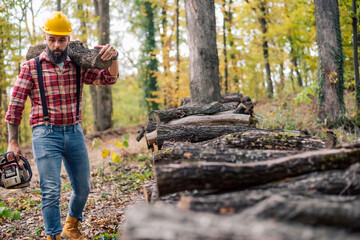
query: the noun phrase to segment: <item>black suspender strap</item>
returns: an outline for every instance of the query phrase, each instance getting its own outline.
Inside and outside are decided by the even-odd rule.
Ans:
[[[48,109],[47,107],[45,95],[43,80],[42,67],[41,63],[39,61],[39,56],[34,59],[36,60],[37,68],[38,80],[40,92],[44,118],[45,124],[48,125],[49,121]],[[76,67],[76,97],[77,101],[76,112],[76,119],[77,123],[79,121],[80,109],[80,87],[81,73],[80,68],[77,64]]]
[[[77,100],[76,113],[76,119],[77,123],[79,121],[80,107],[80,81],[81,75],[80,68],[76,63],[76,96]]]
[[[43,80],[42,67],[41,63],[39,61],[39,57],[37,57],[35,58],[37,66],[38,81],[40,92],[42,105],[44,118],[45,124],[48,125],[49,121],[49,117],[48,112],[45,95]]]

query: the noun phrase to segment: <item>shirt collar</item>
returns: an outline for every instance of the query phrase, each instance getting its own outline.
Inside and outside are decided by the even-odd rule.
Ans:
[[[40,61],[45,60],[49,62],[52,62],[48,56],[46,49],[39,55],[39,61],[42,62]],[[65,65],[72,60],[70,58],[68,55],[65,61],[64,60],[64,65]]]

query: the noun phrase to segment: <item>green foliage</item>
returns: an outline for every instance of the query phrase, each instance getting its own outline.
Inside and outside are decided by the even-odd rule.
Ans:
[[[305,87],[305,89],[299,93],[296,97],[294,101],[295,106],[296,105],[299,103],[312,103],[313,100],[317,94],[317,84],[318,83],[314,82],[309,86]]]
[[[94,239],[107,240],[117,240],[119,236],[119,233],[114,233],[110,234],[108,233],[104,233],[106,234],[101,234],[95,237]]]
[[[19,212],[7,207],[3,201],[1,199],[0,202],[0,219],[8,219],[13,221],[14,220],[20,220],[21,217]]]
[[[116,85],[113,86],[113,100],[114,104],[113,108],[114,110],[113,115],[114,127],[117,127],[133,125],[145,122],[146,115],[147,109],[143,101],[144,101],[143,97],[144,95],[139,83],[133,76],[129,76],[119,80]]]

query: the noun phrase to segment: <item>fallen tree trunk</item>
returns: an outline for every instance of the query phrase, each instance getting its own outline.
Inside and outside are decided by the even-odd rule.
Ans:
[[[179,141],[200,142],[216,138],[220,136],[232,133],[242,133],[251,130],[262,132],[285,133],[285,137],[288,133],[291,136],[296,135],[300,136],[300,132],[296,131],[276,130],[268,130],[258,129],[250,127],[244,126],[225,125],[213,126],[196,126],[188,125],[184,126],[172,125],[167,125],[159,123],[157,126],[157,137],[156,141],[158,146],[162,145],[164,141],[168,140]]]
[[[259,203],[253,207],[243,211],[241,215],[263,218],[274,218],[283,221],[293,221],[306,224],[318,226],[319,225],[325,225],[345,228],[349,230],[360,230],[360,197],[333,197],[331,198],[319,196],[315,198],[311,198],[302,196],[285,196],[275,195]]]
[[[231,148],[219,147],[214,148],[212,147],[206,147],[177,142],[172,149],[161,150],[154,154],[153,160],[153,164],[181,163],[182,162],[199,162],[197,161],[213,162],[243,163],[260,161],[269,159],[276,158],[297,154],[299,152],[291,151],[265,150],[260,150],[256,151]]]
[[[217,102],[213,102],[213,103],[207,105],[201,106],[192,106],[182,107],[165,110],[157,110],[151,111],[148,115],[148,120],[151,121],[163,122],[164,123],[168,122],[172,120],[181,118],[192,115],[201,115],[199,114],[210,115],[219,112],[222,107],[222,104]]]
[[[112,60],[106,61],[101,60],[101,56],[99,54],[100,49],[87,49],[81,41],[70,41],[69,46],[68,55],[75,63],[81,67],[86,68],[90,68],[105,69],[110,67],[112,63]],[[34,58],[40,55],[46,48],[46,44],[39,44],[30,46],[26,56],[27,60]]]
[[[297,224],[286,224],[273,221],[264,220],[253,218],[245,218],[241,215],[229,216],[222,216],[205,213],[182,212],[166,205],[161,206],[147,205],[139,205],[127,211],[124,229],[124,240],[147,239],[218,239],[265,240],[291,240],[295,239],[318,240],[332,239],[333,240],[353,240],[358,239],[360,235],[355,233],[350,233],[343,230],[322,227],[312,228],[313,227]]]
[[[289,196],[294,195],[315,196],[320,194],[333,195],[337,196],[342,195],[356,195],[360,194],[360,183],[355,180],[360,178],[353,173],[360,169],[360,164],[358,163],[352,165],[347,171],[335,170],[305,174],[291,179],[284,182],[273,183],[241,191],[226,193],[202,196],[182,195],[179,202],[178,206],[184,209],[196,211],[201,211],[219,213],[238,213],[249,207],[251,207],[257,203],[275,195]]]
[[[252,163],[239,164],[229,163],[218,163],[200,162],[194,163],[172,164],[155,166],[155,175],[158,187],[159,196],[186,190],[203,189],[232,190],[243,189],[252,186],[264,184],[282,179],[316,171],[320,171],[336,169],[343,169],[360,160],[360,148],[354,149],[331,149],[307,152],[299,154],[271,160]]]
[[[226,115],[196,116],[189,116],[179,119],[168,122],[168,125],[187,125],[206,126],[230,125],[240,125],[249,126],[250,124],[250,117],[249,115],[241,114],[226,114]]]
[[[254,149],[264,149],[287,150],[314,150],[321,149],[326,147],[326,142],[323,140],[316,137],[307,136],[301,135],[300,131],[290,131],[272,130],[256,129],[252,129],[248,131],[243,131],[236,133],[232,133],[222,137],[215,139],[201,142],[199,145],[216,147],[217,146],[226,146],[231,148]]]

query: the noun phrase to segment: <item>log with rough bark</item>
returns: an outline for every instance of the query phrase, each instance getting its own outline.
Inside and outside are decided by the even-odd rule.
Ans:
[[[220,115],[213,115],[193,116],[189,116],[179,119],[173,120],[167,123],[169,125],[186,125],[207,126],[228,125],[240,125],[249,126],[251,122],[250,120],[250,116],[245,114],[222,114]]]
[[[138,205],[128,210],[124,227],[124,234],[123,238],[126,240],[147,239],[214,239],[269,240],[292,240],[296,239],[317,240],[352,240],[359,239],[360,234],[354,233],[350,233],[344,230],[328,228],[329,227],[319,227],[315,228],[301,224],[287,224],[274,221],[260,219],[251,217],[245,218],[241,215],[228,216],[224,216],[206,213],[197,213],[180,211],[172,207],[164,205],[159,206],[153,205]]]
[[[186,195],[182,194],[178,206],[184,209],[196,211],[201,211],[219,213],[238,213],[249,207],[253,206],[257,203],[275,195],[280,195],[288,197],[293,195],[316,196],[322,194],[338,196],[347,195],[360,195],[360,183],[355,180],[360,178],[360,174],[353,174],[360,170],[360,164],[356,163],[345,171],[339,170],[335,170],[305,174],[291,179],[284,182],[280,182],[263,185],[261,186],[240,191],[202,196]]]
[[[213,102],[213,103],[202,106],[194,106],[182,107],[165,110],[157,110],[151,111],[148,115],[148,120],[151,121],[163,122],[165,123],[175,119],[183,118],[184,117],[194,115],[201,115],[199,114],[207,115],[211,115],[216,113],[219,112],[223,105],[217,102]]]
[[[85,68],[90,68],[105,69],[110,67],[112,63],[112,60],[106,61],[101,60],[99,53],[100,49],[90,49],[86,48],[82,42],[77,40],[78,41],[70,41],[69,45],[68,54],[71,59],[79,66]],[[40,55],[46,48],[46,44],[39,44],[30,46],[26,56],[27,60],[34,58]]]
[[[282,157],[296,154],[299,152],[291,151],[265,150],[260,150],[256,151],[222,147],[206,147],[195,145],[177,142],[172,149],[161,150],[155,153],[153,159],[153,164],[182,163],[180,162],[196,162],[198,161],[215,162],[242,163],[253,162]]]
[[[263,218],[274,218],[281,221],[292,222],[297,222],[316,226],[321,225],[332,226],[340,228],[341,227],[350,230],[360,231],[360,196],[343,197],[333,196],[329,197],[327,196],[307,197],[294,195],[288,196],[275,195],[257,204],[253,207],[245,210],[242,213],[243,216],[247,216]]]
[[[189,125],[185,126],[171,125],[167,125],[159,123],[157,126],[156,143],[160,149],[164,142],[169,140],[176,141],[203,142],[228,134],[232,134],[209,142],[200,143],[201,145],[206,144],[214,146],[219,145],[223,145],[234,148],[253,149],[266,149],[289,150],[305,150],[320,149],[325,147],[325,142],[322,140],[314,137],[306,136],[302,136],[299,131],[290,131],[278,129],[272,130],[258,129],[245,126],[226,125],[216,126],[195,126]],[[147,134],[146,138],[154,137],[154,134],[151,135]],[[155,139],[149,139],[152,141]]]
[[[272,160],[241,164],[229,163],[198,162],[194,163],[171,164],[155,166],[155,175],[158,187],[159,196],[186,190],[203,189],[232,190],[242,189],[271,182],[312,172],[337,169],[344,169],[355,163],[360,161],[360,148],[350,149],[329,149],[307,152]]]
[[[160,149],[161,145],[162,147],[163,142],[167,140],[182,141],[199,142],[215,138],[220,136],[226,134],[244,131],[255,129],[250,127],[242,126],[227,125],[219,126],[175,126],[167,125],[160,123],[158,123],[156,132],[157,132],[155,140]],[[150,141],[152,141],[151,137],[155,136],[153,135],[149,136],[149,134],[146,134],[146,139],[150,138]]]
[[[242,102],[243,96],[243,94],[239,93],[231,93],[229,94],[222,94],[221,97],[221,102],[224,103],[235,103],[236,105]],[[180,105],[182,106],[186,105],[190,105],[191,104],[191,100],[190,97],[188,97],[180,100]]]
[[[249,129],[249,131],[244,131],[237,133],[232,133],[212,140],[206,141],[199,143],[200,145],[217,146],[226,146],[231,148],[254,149],[265,149],[288,150],[313,150],[325,148],[326,144],[325,140],[316,137],[306,136],[298,131],[272,130],[260,129]]]

